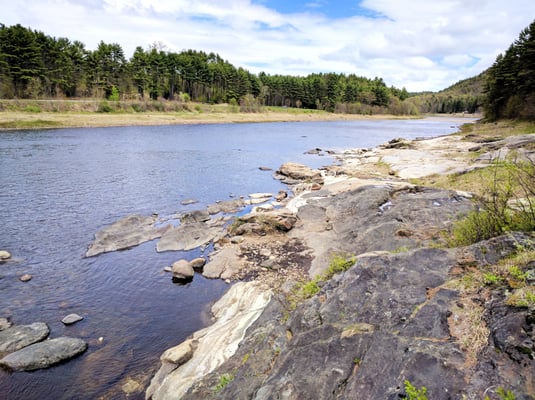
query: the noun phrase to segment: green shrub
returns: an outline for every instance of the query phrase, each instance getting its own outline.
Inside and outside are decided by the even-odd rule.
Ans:
[[[502,162],[496,163],[492,166],[493,172],[487,187],[479,201],[478,210],[471,212],[463,219],[454,224],[451,237],[448,241],[449,246],[461,246],[468,245],[497,236],[509,231],[535,231],[535,161],[515,161],[513,162]]]
[[[104,101],[103,101],[98,105],[97,112],[102,113],[108,113],[113,112],[113,108],[110,106],[108,102]]]
[[[407,380],[405,380],[404,383],[405,391],[408,399],[411,400],[428,400],[427,393],[427,389],[426,387],[422,387],[418,389]]]
[[[23,111],[25,112],[36,113],[40,113],[42,111],[40,107],[36,105],[27,105],[24,109]]]

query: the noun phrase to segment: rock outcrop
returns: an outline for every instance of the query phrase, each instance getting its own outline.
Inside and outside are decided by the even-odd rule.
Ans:
[[[262,222],[249,215],[231,227],[230,235],[241,235],[241,240],[230,239],[229,252],[244,263],[243,271],[251,270],[250,262],[260,265],[252,274],[233,275],[259,281],[279,271],[280,251],[291,243],[300,250],[287,255],[301,257],[301,267],[311,278],[324,275],[334,254],[353,254],[356,262],[347,271],[313,281],[316,287],[305,296],[303,286],[292,286],[300,276],[284,276],[280,285],[271,285],[276,293],[247,331],[234,354],[210,372],[188,377],[193,381],[187,383],[165,371],[166,362],[162,358],[157,397],[153,387],[147,394],[153,398],[196,399],[391,399],[406,398],[405,381],[418,388],[426,386],[429,399],[498,399],[497,389],[510,390],[519,399],[531,398],[535,384],[535,312],[532,307],[511,307],[507,302],[508,290],[483,287],[476,293],[467,292],[466,272],[490,267],[519,250],[532,248],[535,236],[514,233],[464,248],[446,248],[444,234],[455,221],[473,209],[471,195],[463,192],[418,187],[390,176],[377,176],[372,167],[382,160],[391,164],[389,175],[409,178],[444,172],[465,171],[485,165],[486,161],[474,161],[465,154],[474,143],[454,136],[418,142],[394,141],[383,148],[349,153],[340,167],[328,171],[336,175],[346,172],[349,176],[327,177],[319,191],[303,193],[291,199],[286,206],[297,218],[290,231],[277,231],[277,236],[262,229]],[[202,354],[194,336],[179,346],[171,360],[186,360]],[[294,184],[309,177],[290,180]]]
[[[274,174],[275,178],[279,179],[283,182],[289,184],[296,184],[304,182],[313,182],[321,184],[323,183],[323,178],[320,170],[314,169],[311,168],[302,164],[291,162],[287,162],[280,167]]]
[[[241,282],[234,285],[212,308],[215,321],[211,326],[195,333],[191,339],[176,347],[165,352],[161,357],[162,365],[159,371],[153,379],[146,393],[146,398],[151,398],[155,400],[180,398],[195,381],[210,373],[234,355],[247,330],[262,312],[271,299],[272,292],[255,282]]]

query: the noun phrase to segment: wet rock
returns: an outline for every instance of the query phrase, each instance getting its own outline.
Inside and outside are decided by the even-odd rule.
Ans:
[[[0,318],[0,331],[2,331],[6,329],[11,327],[12,325],[12,323],[6,318]]]
[[[150,241],[160,237],[170,228],[170,226],[160,227],[156,227],[157,217],[153,216],[130,215],[101,230],[95,234],[95,239],[86,253],[86,257],[94,256],[102,253],[131,248],[147,241]]]
[[[185,260],[180,260],[173,263],[172,268],[173,277],[177,279],[192,279],[194,275],[194,271],[189,261]]]
[[[30,371],[49,367],[62,361],[67,360],[83,352],[87,349],[87,343],[81,339],[66,337],[59,337],[61,338],[52,339],[30,345],[6,356],[0,360],[0,365],[12,371]]]
[[[0,356],[14,352],[27,346],[45,339],[49,334],[49,328],[45,323],[39,322],[28,325],[19,325],[13,326],[4,330],[0,331]]]
[[[23,282],[27,282],[31,280],[33,278],[31,274],[25,274],[23,275],[18,279]]]
[[[259,170],[264,171],[272,171],[272,168],[263,166],[261,166],[260,165]]]
[[[73,313],[64,317],[61,321],[63,324],[67,325],[71,325],[84,319],[83,318],[83,317],[75,313]]]
[[[7,260],[11,258],[11,254],[7,251],[3,250],[0,250],[0,262],[3,261]]]
[[[279,179],[286,183],[291,184],[295,184],[303,181],[307,181],[319,183],[323,183],[323,178],[320,171],[298,163],[289,162],[284,164],[277,170],[275,174],[275,178]]]

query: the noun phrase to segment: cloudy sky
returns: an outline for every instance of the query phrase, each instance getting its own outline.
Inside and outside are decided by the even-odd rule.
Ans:
[[[316,72],[352,73],[371,78],[379,75],[388,84],[411,91],[440,90],[462,79],[476,75],[491,65],[498,54],[504,51],[535,18],[535,0],[313,0],[15,0],[0,0],[0,23],[10,26],[19,23],[53,36],[83,41],[88,49],[95,49],[100,40],[121,45],[129,58],[137,45],[146,48],[155,41],[164,44],[170,52],[191,49],[217,53],[234,65],[256,73],[263,71],[270,74],[305,75]]]

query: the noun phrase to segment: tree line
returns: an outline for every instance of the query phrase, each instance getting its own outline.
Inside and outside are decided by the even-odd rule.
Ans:
[[[368,113],[386,112],[405,113],[416,113],[412,106],[407,107],[402,104],[409,95],[406,90],[387,86],[381,78],[371,79],[350,74],[326,73],[311,74],[305,77],[281,75],[253,74],[241,67],[237,68],[216,54],[192,50],[186,50],[178,53],[169,51],[156,42],[147,49],[138,46],[128,60],[120,44],[100,42],[95,50],[88,50],[82,42],[61,38],[55,38],[18,24],[13,26],[0,25],[0,99],[25,98],[100,98],[128,100],[133,99],[160,99],[214,103],[252,103],[256,105],[298,107],[343,112]]]
[[[491,121],[504,118],[509,119],[522,119],[535,120],[535,20],[519,34],[519,38],[513,42],[504,54],[500,54],[493,65],[488,71],[486,84],[485,117]]]

